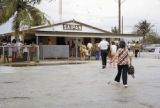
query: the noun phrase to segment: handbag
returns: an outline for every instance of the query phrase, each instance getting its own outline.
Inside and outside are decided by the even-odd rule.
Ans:
[[[135,72],[134,66],[132,65],[131,64],[128,68],[128,73],[129,75],[133,75]]]

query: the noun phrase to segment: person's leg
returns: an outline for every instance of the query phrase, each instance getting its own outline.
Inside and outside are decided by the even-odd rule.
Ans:
[[[23,54],[23,61],[25,61],[25,51]]]
[[[24,52],[23,55],[23,60],[26,61],[27,61],[27,52]]]
[[[16,52],[12,52],[12,62],[15,62],[16,60],[17,53]]]
[[[138,51],[136,49],[135,51],[135,56],[137,59],[137,55]]]
[[[100,57],[100,52],[98,50],[97,52],[97,55],[98,59],[97,57],[98,61]]]
[[[85,52],[82,53],[83,58],[82,56],[83,60],[85,60],[86,59],[85,54]]]
[[[14,62],[14,52],[12,52],[12,62]]]
[[[91,50],[88,50],[88,58],[90,61],[91,51]]]
[[[138,48],[137,52],[137,56],[140,57],[140,50]]]
[[[15,52],[15,62],[17,58],[17,52]]]
[[[113,67],[116,68],[116,62],[113,62]],[[112,60],[115,56],[115,55],[114,53],[112,56]]]
[[[106,66],[106,59],[105,55],[106,55],[104,50],[101,51],[102,64],[102,68],[105,68]]]
[[[9,58],[7,54],[7,61],[9,64]]]
[[[106,67],[107,64],[107,49],[104,53],[104,63]]]
[[[9,52],[8,51],[6,57],[8,64],[9,62]]]
[[[4,53],[4,63],[6,63],[6,55]]]
[[[118,65],[117,64],[118,72],[115,78],[115,81],[120,82],[120,79],[122,71],[122,66]]]
[[[128,65],[123,65],[123,71],[122,75],[123,85],[127,85],[127,79],[128,69]]]
[[[95,60],[97,60],[98,59],[97,52],[96,50],[95,52]]]
[[[33,52],[30,52],[30,61],[33,61]]]
[[[104,54],[102,49],[101,52],[101,53],[102,65],[104,65]]]

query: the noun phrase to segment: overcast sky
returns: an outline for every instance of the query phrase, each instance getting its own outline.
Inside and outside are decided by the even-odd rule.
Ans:
[[[111,27],[118,26],[118,0],[62,0],[63,4],[62,21],[72,20],[73,19],[92,25],[106,30],[111,31]],[[154,29],[158,31],[160,34],[160,11],[159,13],[160,7],[160,0],[125,0],[122,4],[122,14],[124,18],[124,33],[129,33],[133,31],[133,28],[135,24],[136,24],[140,21],[145,19],[155,25]],[[37,7],[42,11],[47,14],[50,19],[55,23],[59,22],[59,0],[53,0],[52,2],[48,2],[51,0],[43,0],[43,2],[38,6]],[[0,27],[0,33],[10,31],[9,26],[11,26],[10,22],[8,22],[8,23]]]

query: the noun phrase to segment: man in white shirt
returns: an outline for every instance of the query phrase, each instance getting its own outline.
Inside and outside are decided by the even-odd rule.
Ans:
[[[98,47],[99,47],[101,51],[102,65],[102,69],[106,68],[107,56],[108,52],[109,44],[106,40],[107,39],[102,39],[98,45]]]
[[[92,50],[92,46],[93,47],[92,43],[89,42],[87,45],[88,53],[88,59],[90,60],[91,55],[92,51],[91,53]]]

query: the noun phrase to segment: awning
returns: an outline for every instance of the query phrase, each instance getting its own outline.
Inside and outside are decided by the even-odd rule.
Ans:
[[[125,38],[123,37],[132,38],[139,38],[144,36],[137,34],[119,34],[105,33],[97,33],[83,32],[67,32],[53,31],[55,32],[49,31],[37,31],[35,34],[35,36],[44,36],[59,37],[88,37],[92,38],[90,37],[95,38]]]

